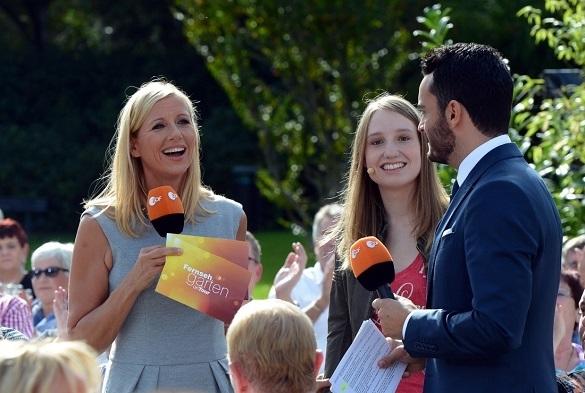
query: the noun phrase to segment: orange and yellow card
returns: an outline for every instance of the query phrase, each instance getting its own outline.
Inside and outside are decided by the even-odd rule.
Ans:
[[[166,258],[166,262],[155,290],[163,295],[227,323],[231,321],[247,295],[248,286],[251,275],[247,268],[248,246],[245,241],[241,241],[185,235],[167,234],[167,247],[178,247],[183,250],[183,254],[179,256],[170,256]]]

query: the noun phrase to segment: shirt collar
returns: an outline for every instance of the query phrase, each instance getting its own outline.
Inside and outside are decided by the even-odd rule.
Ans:
[[[506,134],[504,134],[493,138],[485,142],[476,148],[469,154],[465,157],[458,168],[457,179],[459,186],[461,186],[470,173],[480,160],[487,154],[494,149],[506,143],[511,143],[510,137]]]

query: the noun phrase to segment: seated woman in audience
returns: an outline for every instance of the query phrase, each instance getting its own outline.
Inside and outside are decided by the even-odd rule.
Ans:
[[[582,345],[572,343],[572,338],[574,334],[579,316],[579,301],[583,292],[583,288],[580,283],[580,278],[578,273],[574,271],[561,271],[555,314],[553,343],[554,347],[555,362],[555,366],[558,371],[566,372],[570,372],[578,368],[585,368],[585,360]]]
[[[34,292],[32,288],[31,275],[25,269],[25,265],[29,250],[28,238],[26,233],[20,223],[15,220],[8,218],[0,220],[0,284],[21,284],[23,290],[29,290],[34,298]]]
[[[86,343],[70,341],[50,342],[41,341],[31,342],[20,342],[0,341],[0,392],[21,393],[96,393],[100,385],[100,378],[95,359],[95,353]]]
[[[72,243],[65,244],[58,242],[49,242],[42,245],[34,251],[31,257],[32,269],[32,282],[37,298],[33,304],[33,323],[38,335],[56,335],[57,325],[53,308],[55,293],[60,288],[67,290],[73,247]]]

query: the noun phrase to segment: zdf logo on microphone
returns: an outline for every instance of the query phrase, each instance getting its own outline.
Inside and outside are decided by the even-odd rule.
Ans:
[[[163,198],[159,196],[153,196],[149,198],[148,202],[149,206],[154,206]]]
[[[377,241],[369,240],[366,243],[367,247],[370,248],[375,248],[378,244],[378,242]]]
[[[173,201],[174,201],[178,198],[177,194],[173,193],[175,192],[169,191],[168,194],[168,198]]]

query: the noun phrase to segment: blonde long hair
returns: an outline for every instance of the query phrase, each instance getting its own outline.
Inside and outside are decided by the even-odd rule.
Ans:
[[[137,224],[147,225],[148,221],[143,213],[142,207],[148,193],[144,181],[144,174],[140,159],[131,156],[131,141],[143,124],[148,114],[157,102],[171,95],[175,96],[183,100],[187,106],[192,123],[195,127],[197,147],[194,152],[192,162],[177,192],[180,196],[183,203],[187,222],[194,222],[196,214],[203,215],[210,213],[201,206],[201,201],[213,197],[213,192],[202,185],[201,176],[199,151],[200,145],[196,114],[193,104],[186,94],[171,83],[159,80],[145,83],[133,94],[129,97],[119,115],[115,134],[112,140],[111,146],[115,143],[112,156],[110,146],[108,160],[110,164],[106,173],[101,179],[104,184],[103,190],[96,196],[85,202],[84,208],[96,207],[104,209],[107,215],[115,220],[120,230],[127,235],[134,237],[138,236],[136,228]]]
[[[368,128],[373,114],[379,110],[387,110],[401,115],[412,121],[417,127],[420,121],[420,114],[411,103],[399,96],[384,93],[369,101],[359,121],[352,145],[351,163],[344,190],[342,192],[343,212],[340,220],[334,231],[337,242],[337,252],[343,261],[342,269],[351,269],[348,254],[351,245],[360,238],[367,236],[378,236],[386,222],[384,206],[378,186],[366,175],[365,160],[365,151]],[[430,249],[434,229],[445,209],[448,202],[448,198],[439,181],[434,164],[427,157],[426,152],[428,141],[424,133],[417,132],[420,144],[421,164],[421,170],[416,182],[415,196],[413,201],[415,217],[414,236],[425,241],[425,250]]]

